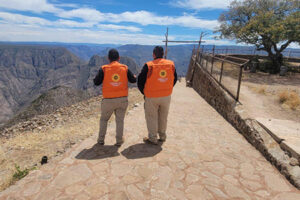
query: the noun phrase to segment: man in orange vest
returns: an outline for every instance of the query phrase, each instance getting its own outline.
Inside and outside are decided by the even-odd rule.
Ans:
[[[135,84],[136,78],[134,74],[129,70],[127,66],[119,63],[119,59],[120,59],[118,51],[115,49],[111,49],[108,54],[108,58],[110,62],[110,64],[102,66],[94,80],[94,84],[98,86],[103,84],[102,91],[103,99],[101,103],[101,110],[100,127],[98,140],[98,144],[104,145],[104,141],[107,129],[107,125],[108,121],[113,113],[115,113],[116,127],[116,146],[120,146],[124,143],[123,137],[124,119],[128,104],[128,81]]]
[[[177,81],[177,75],[174,63],[171,60],[163,59],[164,51],[162,47],[156,46],[153,51],[153,56],[154,60],[146,63],[138,77],[138,87],[141,92],[145,97],[145,101],[144,106],[148,132],[148,137],[144,138],[143,142],[158,145],[157,134],[159,135],[159,141],[163,142],[166,140],[166,136],[167,120],[173,87]]]

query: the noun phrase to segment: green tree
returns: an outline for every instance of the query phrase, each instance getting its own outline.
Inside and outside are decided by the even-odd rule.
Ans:
[[[252,44],[256,46],[257,50],[262,50],[267,52],[269,58],[272,62],[272,66],[271,73],[278,73],[283,60],[282,51],[286,49],[292,42],[300,43],[300,0],[246,0],[242,1],[234,0],[230,5],[228,10],[222,13],[219,18],[220,25],[217,31],[221,33],[220,38],[236,39],[237,43],[241,43]]]

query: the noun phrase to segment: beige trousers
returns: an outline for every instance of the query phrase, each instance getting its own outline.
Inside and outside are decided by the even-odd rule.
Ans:
[[[166,140],[166,136],[167,120],[170,104],[171,98],[171,96],[166,96],[168,97],[148,98],[146,96],[144,105],[146,122],[147,122],[148,136],[150,141],[156,142],[157,140],[157,134],[159,134],[160,139]]]
[[[100,127],[98,141],[99,142],[104,142],[105,137],[107,129],[107,125],[108,121],[113,113],[115,114],[116,128],[116,141],[120,143],[123,139],[124,120],[126,111],[128,106],[128,98],[126,97],[120,97],[122,98],[103,99],[101,103],[101,108]]]

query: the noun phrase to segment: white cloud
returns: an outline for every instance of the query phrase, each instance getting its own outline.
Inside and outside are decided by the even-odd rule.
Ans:
[[[227,9],[227,8],[233,0],[173,0],[169,3],[173,6],[185,8],[196,10],[205,9]]]
[[[25,15],[16,14],[5,12],[0,12],[0,17],[5,23],[16,24],[27,24],[44,25],[50,25],[53,23],[49,21],[42,18],[37,17],[23,16]]]
[[[39,13],[43,12],[58,13],[58,12],[63,11],[52,4],[48,3],[47,0],[0,0],[0,8],[15,10],[26,11],[30,11]]]
[[[74,18],[78,18],[82,19],[86,21],[104,21],[105,19],[105,15],[97,10],[96,9],[86,8],[77,8],[79,9],[75,9],[68,11],[63,11],[59,13],[57,13],[58,16],[64,18],[70,18],[68,19]]]
[[[176,26],[212,30],[219,25],[217,20],[211,20],[201,19],[189,14],[184,14],[180,16],[162,16],[148,11],[142,10],[133,12],[113,13],[104,13],[96,9],[84,7],[80,8],[74,4],[52,4],[45,0],[0,0],[0,15],[1,41],[6,39],[18,41],[49,41],[74,42],[81,42],[114,43],[115,40],[118,43],[138,43],[143,44],[148,43],[152,44],[156,42],[161,42],[160,36],[143,34],[126,34],[126,32],[142,32],[141,28],[136,26],[119,24],[120,23],[128,23],[137,24],[145,26],[149,25]],[[40,14],[37,17],[29,16],[13,13],[7,10],[16,10],[27,11]],[[46,19],[41,13],[45,12],[51,13],[59,19],[53,20]],[[101,39],[98,38],[101,34]],[[4,13],[3,9],[7,11]]]
[[[202,28],[212,30],[218,25],[218,20],[207,20],[198,18],[192,15],[174,16],[159,16],[151,12],[145,11],[144,10],[132,12],[125,12],[116,14],[114,13],[103,13],[95,9],[91,8],[77,8],[69,10],[65,10],[59,7],[77,7],[73,4],[69,5],[61,4],[52,4],[45,0],[0,0],[0,8],[4,8],[14,10],[18,10],[35,12],[40,13],[45,12],[49,12],[61,18],[68,19],[81,19],[90,24],[100,22],[106,22],[113,23],[128,22],[135,23],[143,25],[175,25],[192,28]],[[178,0],[180,6],[184,2],[191,3],[198,0]],[[72,25],[67,21],[60,21],[66,25]],[[137,29],[133,29],[131,27],[126,30],[134,31],[138,31]],[[71,23],[75,26],[80,27],[79,24]],[[214,3],[210,3],[211,6]]]
[[[165,16],[158,16],[150,12],[144,11],[137,11],[135,12],[126,12],[119,14],[108,14],[108,20],[114,22],[133,22],[138,23],[144,25],[150,25],[148,24],[157,25],[176,25],[185,27],[196,28],[201,28],[213,30],[217,25],[218,27],[218,21],[216,20],[206,20],[197,18],[194,16],[190,15],[186,15],[177,17]]]
[[[52,42],[77,43],[96,43],[103,44],[107,43],[122,44],[138,44],[151,45],[158,44],[163,45],[162,40],[164,40],[164,35],[155,35],[135,33],[122,33],[114,31],[92,30],[87,28],[83,29],[62,28],[52,27],[45,27],[41,29],[39,26],[29,25],[22,25],[0,24],[0,38],[2,38],[2,41],[33,41],[39,42],[43,41]],[[235,45],[234,41],[224,40],[215,40],[208,38],[204,38],[205,44],[226,45]],[[174,35],[169,38],[171,40],[180,39],[188,39],[196,36],[186,36]],[[103,26],[109,26],[108,24]],[[198,38],[194,39],[197,40]]]
[[[59,15],[60,17],[69,18],[78,18],[82,19],[86,21],[109,22],[117,23],[124,22],[128,22],[140,24],[145,26],[148,25],[175,25],[192,28],[202,28],[212,30],[218,25],[218,20],[208,20],[200,19],[194,16],[190,15],[185,15],[177,17],[165,16],[158,16],[153,13],[147,11],[125,12],[119,14],[109,13],[102,13],[97,10],[88,8],[80,8],[74,10],[61,12]]]
[[[195,16],[186,15],[184,16],[183,16],[176,18],[172,19],[174,20],[174,24],[179,25],[184,27],[197,28],[201,28],[205,29],[214,30],[219,24],[220,23],[216,20],[205,20],[197,18],[193,17]]]
[[[50,21],[42,18],[36,17],[32,17],[19,14],[10,13],[6,12],[0,12],[0,15],[1,23],[9,24],[14,25],[12,24],[19,25],[29,25],[42,28],[44,26],[48,26],[60,28],[96,28],[99,30],[123,30],[131,32],[139,32],[143,31],[140,28],[132,26],[125,26],[110,24],[100,24],[93,22],[81,22],[70,20],[60,19],[56,21]]]
[[[58,4],[52,4],[56,7],[65,8],[77,8],[81,6],[77,4],[65,3],[60,3]]]
[[[0,37],[2,41],[33,41],[39,42],[43,41],[52,42],[78,43],[96,43],[103,44],[107,43],[122,44],[162,44],[163,36],[157,35],[139,34],[135,33],[133,34],[127,33],[123,33],[112,31],[103,31],[87,29],[75,29],[59,28],[47,27],[41,28],[37,26],[27,25],[18,25],[4,24],[0,24]]]
[[[81,22],[69,20],[60,19],[52,23],[52,25],[57,26],[71,27],[76,28],[91,28],[95,26],[96,24],[97,23],[89,22]]]
[[[101,28],[99,29],[108,30],[126,30],[132,32],[140,32],[143,30],[137,27],[131,26],[125,26],[110,24],[98,24],[97,27]]]
[[[233,41],[227,40],[218,40],[208,39],[204,39],[204,43],[202,44],[207,45],[235,45],[237,44]]]

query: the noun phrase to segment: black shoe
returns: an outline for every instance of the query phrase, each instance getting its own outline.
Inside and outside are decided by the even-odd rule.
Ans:
[[[102,145],[104,145],[104,141],[98,141],[97,144]]]
[[[159,142],[165,142],[167,140],[165,139],[158,139]]]
[[[158,145],[158,144],[159,143],[155,142],[152,141],[148,139],[150,138],[145,137],[144,139],[143,137],[143,142],[147,144]]]

